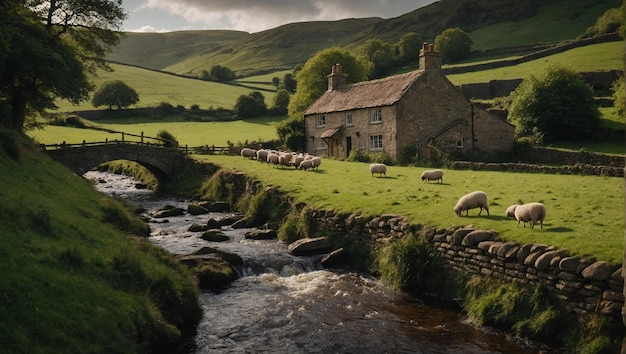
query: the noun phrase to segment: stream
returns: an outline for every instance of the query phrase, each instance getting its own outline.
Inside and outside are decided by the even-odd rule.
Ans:
[[[188,228],[193,224],[205,224],[210,217],[218,218],[231,214],[212,213],[194,216],[189,214],[150,221],[151,242],[174,254],[191,254],[205,245],[241,255],[245,263],[238,271],[241,277],[221,292],[202,291],[199,298],[203,311],[203,317],[197,328],[197,334],[185,348],[183,353],[486,353],[558,353],[537,343],[523,341],[496,331],[476,327],[454,309],[427,303],[403,293],[393,291],[377,280],[354,272],[323,269],[317,257],[296,257],[289,254],[285,244],[277,240],[247,240],[243,234],[251,229],[235,229],[223,227],[222,231],[230,237],[229,241],[219,243],[202,240],[199,233],[189,232]],[[145,208],[148,218],[165,205],[171,205],[185,209],[192,201],[160,196],[149,190],[136,188],[138,181],[126,176],[90,171],[83,176],[96,181],[95,188],[101,192]]]

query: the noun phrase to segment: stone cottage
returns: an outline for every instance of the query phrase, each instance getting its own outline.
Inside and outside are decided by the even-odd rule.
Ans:
[[[414,148],[421,158],[427,158],[433,154],[446,154],[459,157],[467,153],[491,153],[512,151],[514,141],[514,126],[505,120],[476,107],[441,73],[440,66],[441,60],[433,45],[424,43],[419,58],[419,70],[409,72],[380,79],[346,85],[346,76],[340,64],[334,65],[328,77],[328,90],[305,111],[305,128],[306,150],[311,154],[342,159],[347,157],[354,148],[366,153],[383,152],[396,160],[406,148]]]

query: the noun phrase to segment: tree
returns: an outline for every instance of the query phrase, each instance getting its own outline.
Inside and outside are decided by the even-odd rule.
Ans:
[[[157,138],[161,139],[162,143],[164,147],[174,147],[174,148],[179,146],[179,142],[177,140],[172,134],[165,130],[160,130],[157,134]]]
[[[357,56],[367,67],[367,71],[369,78],[379,78],[385,75],[395,63],[395,58],[393,46],[385,41],[378,39],[369,39],[357,49]]]
[[[253,91],[247,95],[243,95],[239,96],[236,102],[234,109],[235,112],[238,117],[243,119],[248,118],[252,118],[260,116],[267,113],[267,107],[264,101],[264,96],[258,91]]]
[[[619,8],[615,8],[609,9],[601,16],[597,20],[594,26],[588,28],[582,36],[583,37],[593,37],[598,36],[603,34],[619,32],[623,39],[624,35],[624,5],[623,2]]]
[[[625,109],[626,101],[625,103],[626,97],[624,82],[624,78],[620,76],[613,84],[611,88],[613,92],[612,97],[614,101],[614,107],[617,111],[620,116],[623,116]]]
[[[559,66],[551,66],[538,77],[533,76],[523,81],[511,95],[511,101],[509,118],[516,126],[516,137],[529,136],[537,143],[590,138],[599,122],[599,111],[594,102],[592,89],[585,83],[580,74],[570,69]]]
[[[10,117],[3,117],[2,124],[18,131],[22,131],[28,111],[41,112],[55,107],[54,100],[60,98],[75,103],[88,99],[88,94],[92,87],[87,79],[87,73],[106,65],[102,59],[105,53],[118,43],[121,35],[118,30],[126,16],[118,0],[95,0],[87,2],[68,0],[45,1],[41,0],[4,0],[0,6],[0,17],[2,24],[2,34],[0,38],[0,49],[9,51],[0,55],[0,105],[7,106],[11,113]],[[5,32],[5,27],[12,29]]]
[[[410,32],[401,37],[396,46],[396,50],[397,60],[399,64],[404,65],[413,62],[417,62],[419,58],[419,54],[422,47],[423,41],[423,37],[414,32]]]
[[[289,106],[289,115],[292,117],[302,117],[304,111],[327,90],[328,86],[327,75],[330,74],[332,66],[338,63],[342,65],[343,72],[347,74],[346,83],[353,83],[365,80],[367,79],[365,68],[360,62],[345,49],[335,47],[320,50],[305,63],[301,70],[296,74],[297,88],[295,93],[292,97]]]
[[[304,118],[297,116],[295,117],[291,117],[286,120],[279,123],[277,127],[277,134],[281,142],[287,147],[293,151],[304,151],[306,147],[304,125]]]
[[[218,64],[213,66],[212,66],[209,72],[209,76],[210,80],[218,82],[222,82],[231,81],[235,79],[236,77],[235,73],[229,68]]]
[[[440,53],[443,62],[446,63],[458,61],[463,59],[469,56],[470,50],[473,43],[468,33],[459,28],[448,28],[435,38],[435,47]]]
[[[286,73],[283,78],[282,84],[282,88],[288,91],[289,92],[294,92],[296,89],[296,80],[294,79],[294,75],[290,73]]]
[[[288,106],[290,101],[290,96],[287,90],[283,89],[279,89],[276,93],[273,99],[273,105],[271,111],[272,115],[276,116],[283,115],[287,114],[288,110]]]
[[[119,109],[138,103],[139,99],[137,92],[131,87],[120,80],[108,81],[99,89],[94,94],[92,100],[92,104],[94,107],[105,106],[109,106],[110,110],[114,105]]]

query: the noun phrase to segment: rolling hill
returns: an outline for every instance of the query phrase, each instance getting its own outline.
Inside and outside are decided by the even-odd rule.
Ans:
[[[620,6],[621,0],[547,0],[441,0],[430,5],[392,19],[372,18],[346,19],[338,21],[290,23],[273,29],[251,34],[237,31],[187,31],[164,33],[128,33],[126,37],[107,59],[117,62],[181,74],[196,74],[201,70],[208,70],[214,65],[218,64],[229,67],[240,76],[249,76],[261,73],[289,69],[299,63],[303,63],[318,50],[333,46],[343,47],[353,50],[368,39],[379,38],[393,44],[405,34],[411,32],[421,34],[425,41],[432,42],[437,35],[447,28],[458,27],[469,33],[474,41],[473,49],[479,51],[512,46],[523,49],[523,45],[571,40],[579,36],[589,27],[608,9]]]

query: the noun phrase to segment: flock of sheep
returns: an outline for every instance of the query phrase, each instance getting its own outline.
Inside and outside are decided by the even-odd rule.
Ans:
[[[262,149],[257,150],[249,148],[241,148],[240,155],[245,158],[256,160],[260,162],[265,162],[274,166],[275,167],[294,167],[301,170],[316,169],[321,165],[321,158],[318,156],[311,155],[307,153],[299,153],[279,151],[276,150]]]
[[[250,159],[255,159],[260,162],[266,162],[277,167],[289,166],[304,170],[313,169],[317,169],[321,163],[321,157],[301,153],[283,152],[263,149],[257,150],[244,147],[241,151],[241,156]],[[546,207],[541,203],[533,202],[531,203],[511,205],[505,212],[505,216],[515,218],[518,222],[517,227],[522,221],[525,228],[528,221],[531,228],[534,228],[535,224],[540,223],[540,228],[543,229],[543,222],[546,216]],[[481,215],[483,208],[489,216],[488,198],[486,193],[482,191],[474,191],[459,198],[453,209],[458,216],[462,216],[464,211],[467,216],[470,209],[480,208],[478,215]],[[443,184],[443,171],[438,169],[424,171],[421,176],[422,181],[429,183],[433,180]],[[387,166],[382,163],[372,163],[369,167],[371,175],[377,174],[386,176]]]

